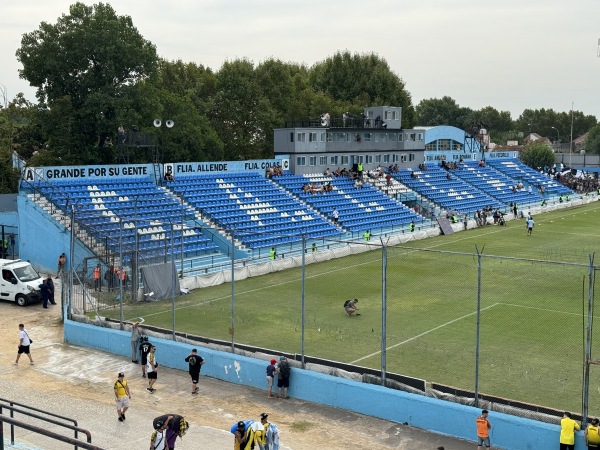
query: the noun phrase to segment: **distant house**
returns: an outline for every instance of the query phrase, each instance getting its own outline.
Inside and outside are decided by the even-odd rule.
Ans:
[[[588,134],[587,132],[573,140],[573,151],[576,152],[580,152],[580,151],[585,149],[586,141],[587,143]]]
[[[524,144],[528,144],[532,142],[536,142],[545,143],[551,146],[551,142],[549,138],[538,135],[540,134],[535,133],[531,133],[525,137],[524,140]]]

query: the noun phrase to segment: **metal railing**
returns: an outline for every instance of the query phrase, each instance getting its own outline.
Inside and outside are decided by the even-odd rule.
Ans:
[[[15,446],[15,428],[21,428],[39,434],[46,436],[52,439],[74,445],[75,450],[79,448],[102,450],[101,448],[91,444],[92,440],[91,434],[88,430],[78,427],[76,420],[23,404],[5,399],[0,398],[0,450],[4,450],[4,428],[3,423],[6,422],[10,425],[10,440],[11,446]],[[74,437],[66,436],[35,425],[18,420],[14,418],[15,413],[21,414],[25,416],[43,421],[46,424],[52,424],[70,430],[74,432]],[[80,433],[85,434],[86,438],[85,442],[78,439]],[[3,409],[9,410],[10,414],[5,416]]]

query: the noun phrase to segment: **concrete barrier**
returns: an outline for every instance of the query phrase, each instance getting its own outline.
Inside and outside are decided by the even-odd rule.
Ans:
[[[348,410],[423,429],[441,434],[473,441],[476,437],[475,430],[475,420],[481,410],[472,407],[341,378],[293,367],[289,392],[291,397]],[[491,437],[492,444],[495,448],[510,449],[541,449],[558,448],[560,426],[509,415],[492,411],[488,417],[492,424]],[[200,354],[206,361],[202,368],[202,375],[234,383],[262,389],[266,389],[266,361],[200,347],[197,347]],[[68,320],[64,324],[64,339],[71,344],[87,347],[130,358],[131,354],[130,332],[80,323]],[[151,342],[158,347],[156,355],[159,365],[187,371],[188,366],[184,359],[190,352],[192,345],[160,338],[152,338]],[[583,433],[579,432],[576,441],[576,448],[584,448]]]

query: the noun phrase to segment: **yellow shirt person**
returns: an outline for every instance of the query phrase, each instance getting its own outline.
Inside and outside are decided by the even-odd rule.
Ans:
[[[600,423],[599,419],[595,418],[591,420],[591,424],[585,429],[584,434],[584,440],[587,446],[595,446],[600,448]]]
[[[561,421],[560,444],[571,446],[571,448],[574,448],[575,434],[576,431],[580,430],[579,424],[571,418],[571,414],[569,412],[565,412]]]

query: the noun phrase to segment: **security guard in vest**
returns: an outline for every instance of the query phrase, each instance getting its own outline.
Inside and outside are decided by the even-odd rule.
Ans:
[[[102,291],[101,267],[99,263],[94,270],[93,272],[94,282],[94,290],[97,291]]]
[[[317,252],[317,248],[316,243],[313,242],[312,245],[312,253],[316,253]]]
[[[359,178],[362,178],[363,172],[363,165],[362,163],[358,163],[357,170],[358,170],[358,174]]]
[[[363,237],[365,241],[366,242],[370,241],[371,235],[371,234],[370,230],[366,230],[363,235]]]
[[[409,226],[410,231],[413,232],[415,231],[415,225],[414,221],[412,221]]]
[[[272,247],[269,253],[269,256],[270,260],[275,260],[277,255],[276,251],[274,247]]]

